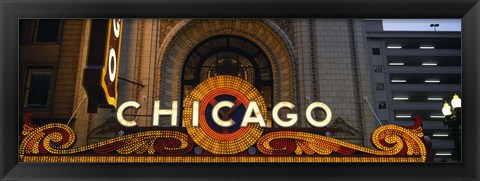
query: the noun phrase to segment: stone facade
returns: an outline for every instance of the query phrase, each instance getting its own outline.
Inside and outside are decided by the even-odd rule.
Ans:
[[[343,118],[347,123],[363,134],[359,139],[364,144],[369,143],[368,139],[375,127],[375,122],[370,110],[365,109],[363,102],[363,96],[371,97],[370,85],[368,67],[368,61],[365,53],[365,32],[361,20],[335,19],[296,19],[294,27],[295,37],[295,44],[298,59],[300,83],[300,97],[301,107],[305,110],[305,106],[314,101],[320,101],[326,103],[331,108],[334,118],[339,117]],[[301,126],[309,126],[304,121]],[[302,119],[305,120],[305,115],[302,115]]]
[[[78,73],[77,68],[78,67],[77,63],[79,59],[81,38],[83,34],[83,20],[65,20],[61,23],[63,26],[59,32],[62,32],[57,43],[36,43],[31,39],[24,40],[20,46],[19,55],[21,72],[26,72],[20,74],[20,82],[26,82],[28,67],[43,66],[53,66],[53,86],[51,90],[55,96],[49,101],[50,111],[38,110],[33,109],[29,110],[21,110],[22,112],[32,112],[40,118],[46,118],[59,119],[67,117],[70,117],[73,112],[74,102],[74,94],[78,87],[78,85],[75,81]],[[21,95],[25,95],[25,84],[20,84]],[[34,26],[33,19],[25,26]],[[24,102],[23,97],[21,102]]]

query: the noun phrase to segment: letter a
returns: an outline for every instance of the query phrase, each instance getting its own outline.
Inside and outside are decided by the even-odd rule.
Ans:
[[[259,123],[260,125],[260,127],[266,127],[265,121],[264,120],[257,103],[255,102],[257,101],[250,101],[245,114],[242,121],[241,127],[246,127],[248,123]],[[254,117],[251,117],[253,111],[254,115]]]

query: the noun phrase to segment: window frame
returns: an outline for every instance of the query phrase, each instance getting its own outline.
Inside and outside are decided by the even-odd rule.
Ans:
[[[26,65],[24,68],[24,79],[22,92],[22,96],[23,100],[21,100],[22,106],[20,107],[24,110],[51,110],[52,108],[53,96],[54,98],[56,83],[56,71],[57,67],[53,65],[49,64],[36,64],[32,65]],[[46,105],[45,107],[28,107],[28,98],[27,94],[29,90],[30,89],[28,84],[29,84],[31,78],[30,74],[32,69],[51,69],[51,73],[49,90]]]
[[[379,110],[382,110],[387,109],[387,105],[386,101],[377,101],[378,106],[377,106]],[[383,103],[383,108],[382,106]]]
[[[381,65],[375,65],[373,66],[374,70],[374,73],[383,73],[383,66]]]
[[[40,42],[36,40],[37,38],[39,21],[45,19],[38,19],[34,20],[30,19],[19,19],[18,25],[19,25],[19,34],[18,36],[20,44],[24,44],[43,45],[51,45],[60,44],[62,40],[63,29],[64,21],[61,19],[59,19],[59,27],[57,37],[57,41],[53,42]],[[22,37],[20,37],[20,34],[25,35]],[[20,21],[24,21],[21,24]]]
[[[383,83],[376,83],[376,88],[375,86],[376,91],[385,91],[385,84]],[[382,86],[382,90],[378,90],[380,89],[378,87],[381,85]]]
[[[253,42],[243,37],[235,35],[218,35],[207,38],[196,45],[190,50],[189,54],[186,58],[181,72],[181,79],[180,88],[181,92],[180,97],[182,101],[182,110],[186,96],[184,95],[186,86],[193,86],[194,89],[200,82],[200,73],[207,59],[215,55],[218,57],[218,53],[231,51],[237,54],[237,58],[240,55],[250,62],[254,71],[254,82],[253,86],[261,92],[262,85],[270,88],[270,92],[271,100],[265,100],[267,106],[267,110],[270,112],[273,107],[275,98],[274,81],[273,68],[268,57],[263,49]],[[225,46],[214,47],[211,43],[217,39],[225,39],[226,43]],[[186,68],[193,69],[193,79],[185,79],[186,72]],[[239,47],[234,46],[229,42],[233,39],[243,41],[243,45]],[[261,70],[268,70],[270,75],[268,80],[262,79]],[[210,44],[212,48],[208,49],[205,53],[198,50],[207,44]],[[256,50],[256,52],[252,53],[244,49],[247,44]],[[260,61],[266,61],[265,67],[261,67],[258,63]],[[192,61],[196,61],[194,68],[189,63]],[[257,60],[259,56],[263,56],[263,60]],[[191,59],[192,56],[198,56],[198,59]],[[180,116],[184,116],[181,112]]]
[[[36,19],[35,22],[33,32],[32,42],[35,44],[59,44],[61,41],[61,36],[63,28],[63,21],[59,19],[58,32],[57,37],[57,41],[53,42],[41,42],[37,41],[37,37],[39,24],[40,20],[46,20],[44,19]]]
[[[381,50],[382,49],[378,48],[373,47],[372,49],[371,47],[372,53],[372,55],[381,55]],[[378,54],[374,54],[376,53],[376,50],[378,50]]]
[[[218,52],[231,51],[237,53],[237,56],[240,55],[247,59],[252,65],[252,67],[255,71],[254,82],[255,80],[254,86],[258,89],[260,89],[262,85],[266,86],[270,86],[271,90],[270,91],[272,95],[274,95],[273,80],[273,70],[267,55],[265,53],[260,47],[253,42],[247,39],[240,36],[232,35],[218,35],[206,39],[199,43],[192,49],[191,49],[189,54],[186,58],[184,65],[182,69],[181,82],[181,90],[182,94],[181,99],[186,99],[183,95],[185,85],[192,85],[197,86],[200,82],[200,76],[195,76],[200,74],[201,69],[207,59],[216,54],[218,57]],[[199,52],[198,50],[206,44],[212,44],[210,43],[216,39],[226,39],[226,45],[219,47],[213,47],[206,52]],[[185,72],[187,67],[189,68],[193,68],[194,72],[194,80],[185,80]],[[240,48],[230,45],[230,39],[238,39],[244,41],[242,47]],[[190,57],[194,55],[200,55],[195,67],[189,66]],[[258,61],[262,61],[254,59],[259,56],[262,55],[267,63],[265,67],[261,67],[258,65]],[[256,48],[257,52],[253,53],[253,57],[249,52],[243,49],[246,45],[247,43],[254,48]],[[261,74],[261,69],[268,69],[270,76],[268,80],[262,79]],[[273,105],[274,99],[272,99],[271,104]]]

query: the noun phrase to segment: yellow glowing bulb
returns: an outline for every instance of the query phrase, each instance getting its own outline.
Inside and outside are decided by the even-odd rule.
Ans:
[[[460,108],[461,106],[461,99],[457,96],[459,95],[455,94],[452,99],[451,102],[453,108]]]
[[[451,109],[451,108],[447,102],[445,102],[443,107],[442,109],[442,113],[445,115],[443,116],[448,116],[452,114]]]

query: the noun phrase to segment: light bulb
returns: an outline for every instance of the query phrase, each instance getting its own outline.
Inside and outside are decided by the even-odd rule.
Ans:
[[[461,108],[461,100],[458,96],[458,95],[455,94],[452,99],[451,102],[453,108]]]
[[[451,109],[451,108],[447,102],[445,102],[444,105],[443,109],[442,107],[442,113],[445,115],[443,116],[448,116],[452,114]]]

